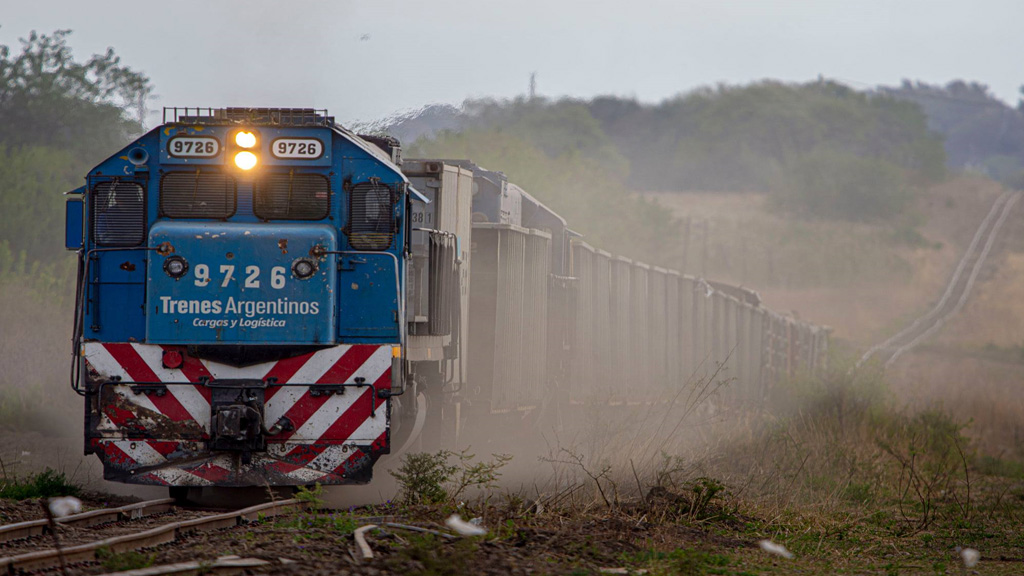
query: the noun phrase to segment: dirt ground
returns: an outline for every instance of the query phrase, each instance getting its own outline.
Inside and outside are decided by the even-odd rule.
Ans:
[[[510,495],[490,505],[455,505],[417,506],[394,504],[348,510],[310,510],[268,518],[245,527],[183,536],[176,542],[136,552],[104,553],[98,562],[71,566],[69,573],[76,576],[195,560],[210,562],[227,555],[266,560],[272,564],[253,573],[287,574],[442,575],[485,574],[718,574],[742,576],[761,574],[1020,574],[1022,541],[1014,523],[977,522],[950,532],[942,523],[923,530],[903,531],[893,508],[879,507],[878,516],[867,520],[853,508],[825,513],[782,511],[782,507],[741,504],[736,500],[714,498],[706,508],[695,507],[694,493],[650,490],[644,499],[609,507],[595,506],[588,493],[553,495],[537,501]],[[452,512],[475,518],[489,531],[483,537],[453,538],[388,526],[365,533],[374,558],[363,559],[352,534],[356,526],[392,522],[450,534],[443,521]],[[963,571],[956,545],[978,546],[984,550],[982,563],[974,571]],[[992,492],[1012,492],[1014,499],[1024,493],[1024,483],[985,486],[977,480],[978,501],[990,501]],[[782,545],[795,557],[787,558],[762,549],[763,539]]]

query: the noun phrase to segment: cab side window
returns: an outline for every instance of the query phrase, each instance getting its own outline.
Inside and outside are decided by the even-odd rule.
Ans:
[[[109,247],[128,247],[141,245],[145,238],[146,221],[145,210],[145,192],[142,185],[132,182],[119,182],[115,181],[97,183],[92,189],[90,211],[93,240],[98,246]]]
[[[390,187],[375,180],[354,185],[349,192],[349,222],[346,230],[350,245],[357,250],[380,251],[388,249],[393,242],[396,224],[394,215],[395,195]]]

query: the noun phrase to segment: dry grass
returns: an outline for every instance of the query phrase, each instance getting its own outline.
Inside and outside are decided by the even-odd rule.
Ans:
[[[385,506],[368,509],[370,515],[385,513],[428,524],[455,512],[464,518],[479,517],[491,532],[468,551],[433,541],[422,551],[414,541],[380,545],[389,562],[418,562],[455,553],[462,570],[487,564],[524,566],[554,574],[590,574],[604,567],[646,571],[653,574],[873,573],[888,574],[959,574],[956,545],[982,550],[983,573],[1013,574],[1016,566],[996,559],[1017,557],[1023,541],[1017,529],[1024,516],[1017,503],[1024,497],[1024,461],[981,456],[970,427],[935,405],[901,408],[877,371],[850,372],[840,367],[821,379],[805,379],[777,386],[757,411],[724,402],[728,394],[700,393],[706,386],[690,383],[698,402],[610,409],[586,408],[579,422],[548,442],[549,453],[538,458],[520,453],[513,462],[531,471],[526,482],[503,475],[504,489],[479,498],[428,507]],[[792,561],[767,554],[755,545],[764,538],[784,545],[797,556]],[[522,440],[529,436],[527,426],[515,436]]]
[[[920,222],[915,235],[909,223],[879,225],[817,220],[795,220],[771,210],[763,194],[679,193],[649,194],[678,218],[691,218],[691,242],[685,258],[687,272],[700,274],[703,257],[703,229],[699,223],[708,221],[709,229],[706,265],[703,270],[709,278],[742,284],[758,290],[771,308],[796,311],[800,317],[834,327],[836,337],[864,347],[884,338],[927,309],[942,290],[952,270],[993,201],[1002,190],[998,183],[965,176],[920,192],[916,207]]]
[[[941,345],[980,349],[985,347],[1018,348],[1024,345],[1024,226],[1009,225],[999,239],[994,257],[983,269],[969,300],[960,314],[952,319],[937,340]],[[1017,208],[1011,216],[1008,224],[1015,220],[1019,222],[1024,210]]]
[[[720,556],[722,574],[774,572],[944,574],[958,569],[954,546],[977,547],[985,558],[1014,557],[1022,542],[1016,526],[1024,517],[1016,503],[1024,494],[1024,460],[984,456],[969,424],[934,404],[901,408],[878,372],[849,372],[843,367],[822,378],[787,383],[776,388],[757,415],[707,400],[690,417],[703,417],[713,409],[718,415],[696,427],[685,426],[656,443],[667,448],[654,461],[644,461],[642,451],[624,453],[622,440],[644,425],[602,418],[600,434],[593,443],[557,447],[553,455],[540,460],[549,467],[550,481],[514,489],[509,502],[528,503],[512,515],[492,510],[482,513],[515,527],[561,524],[596,526],[612,524],[629,527],[619,537],[640,549],[619,559],[631,568],[676,573],[668,561],[681,547]],[[784,563],[750,547],[764,537],[785,544],[798,558]],[[1009,566],[989,563],[985,573],[1013,573]],[[593,549],[606,552],[608,543],[594,542]],[[640,536],[637,526],[648,526]]]
[[[976,440],[980,450],[987,455],[1024,459],[1024,397],[1021,393],[1021,387],[1024,382],[1024,363],[1003,361],[967,354],[954,348],[928,347],[911,354],[897,366],[891,377],[894,390],[898,397],[907,399],[908,406],[919,409],[923,406],[939,405],[962,421],[971,422],[966,432]]]

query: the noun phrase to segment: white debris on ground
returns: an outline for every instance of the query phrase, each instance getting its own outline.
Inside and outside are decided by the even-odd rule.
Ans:
[[[373,524],[369,524],[358,528],[354,532],[353,536],[356,544],[359,549],[363,559],[372,559],[374,555],[365,538],[365,532],[379,528]]]
[[[761,549],[769,553],[777,555],[789,559],[793,559],[794,555],[785,546],[773,542],[773,541],[765,539],[757,542]]]
[[[458,514],[452,514],[446,521],[447,526],[462,536],[479,536],[487,533],[486,529],[474,523],[464,521]]]
[[[980,559],[980,553],[978,550],[971,548],[961,548],[963,549],[958,548],[961,558],[966,568],[971,568],[975,567]]]
[[[51,513],[55,518],[59,518],[82,512],[82,503],[79,499],[69,496],[63,497],[51,498],[48,503],[49,509]]]

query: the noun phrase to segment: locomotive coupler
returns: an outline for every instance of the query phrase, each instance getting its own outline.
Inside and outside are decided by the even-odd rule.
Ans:
[[[237,380],[224,380],[218,379],[206,383],[211,390],[211,449],[242,452],[243,460],[248,460],[249,454],[266,450],[266,438],[264,434],[265,381],[243,379]]]

